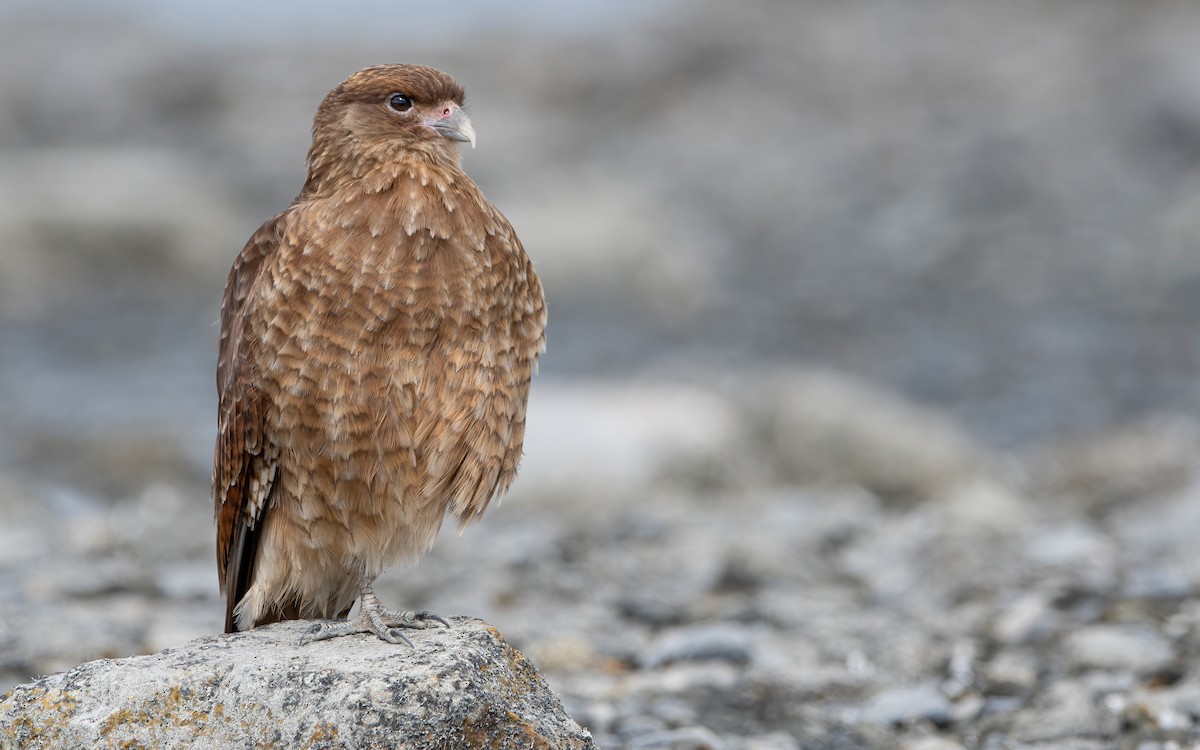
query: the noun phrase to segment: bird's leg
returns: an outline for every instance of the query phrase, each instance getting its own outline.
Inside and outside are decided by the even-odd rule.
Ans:
[[[436,614],[427,610],[413,611],[398,611],[384,608],[372,588],[373,579],[364,577],[359,580],[360,598],[360,612],[353,620],[316,623],[305,632],[301,639],[301,643],[360,633],[373,633],[389,643],[404,643],[412,647],[412,643],[399,628],[423,629],[431,626],[434,621],[450,628],[448,621]]]

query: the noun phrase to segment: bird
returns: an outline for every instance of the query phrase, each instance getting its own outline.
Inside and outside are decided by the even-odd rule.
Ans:
[[[320,619],[303,633],[305,642],[359,633],[412,645],[403,630],[450,625],[436,612],[386,609],[371,588],[378,575],[395,565],[411,565],[430,548],[445,519],[454,518],[460,529],[476,520],[514,480],[522,452],[529,388],[545,343],[546,309],[542,285],[514,229],[463,170],[461,146],[476,144],[476,132],[464,108],[465,90],[447,73],[420,65],[384,64],[357,71],[326,95],[314,116],[305,183],[293,203],[254,232],[232,265],[222,297],[217,371],[218,411],[212,482],[219,581],[226,605],[225,632],[232,633],[283,620]],[[358,615],[347,618],[357,600]]]

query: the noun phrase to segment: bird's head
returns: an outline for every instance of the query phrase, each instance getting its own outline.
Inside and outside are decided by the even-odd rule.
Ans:
[[[469,143],[473,148],[476,140],[474,128],[464,109],[465,91],[450,75],[430,67],[402,64],[372,66],[354,73],[326,96],[318,109],[313,126],[313,143],[309,153],[310,181],[320,172],[346,170],[350,176],[393,162],[406,153],[418,153],[433,161],[460,164],[459,143]]]

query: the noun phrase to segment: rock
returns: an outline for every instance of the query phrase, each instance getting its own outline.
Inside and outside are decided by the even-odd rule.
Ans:
[[[539,426],[527,435],[521,473],[520,491],[523,496],[540,496],[584,502],[598,497],[609,503],[624,497],[637,498],[639,489],[656,483],[681,484],[687,487],[732,484],[745,468],[748,427],[737,408],[713,390],[684,384],[666,382],[630,384],[576,383],[566,387],[549,380],[541,382],[530,400],[528,421]]]
[[[1025,552],[1032,561],[1053,568],[1111,567],[1114,554],[1114,545],[1109,538],[1089,522],[1081,520],[1070,520],[1045,529],[1033,536],[1027,544]]]
[[[990,459],[985,451],[944,415],[923,407],[885,389],[842,374],[803,371],[784,374],[762,389],[763,418],[777,456],[777,469],[781,477],[792,481],[859,485],[883,497],[900,500],[921,500],[950,491],[953,487],[987,473]]]
[[[1074,497],[1086,507],[1102,507],[1180,489],[1191,479],[1195,466],[1195,457],[1200,449],[1197,427],[1193,422],[1171,417],[1162,417],[1093,435],[1059,441],[1047,447],[1034,459],[1030,468],[1032,482],[1039,493]]]
[[[623,596],[618,603],[619,610],[626,618],[658,626],[679,624],[687,619],[688,608],[692,602],[692,597],[676,593],[667,597],[656,595],[656,592],[636,591]]]
[[[1012,715],[1009,731],[1014,739],[1024,742],[1043,742],[1052,741],[1059,743],[1066,739],[1088,737],[1114,739],[1121,722],[1116,715],[1099,704],[1094,693],[1082,684],[1075,682],[1062,681],[1052,685],[1038,696],[1030,706]]]
[[[940,500],[949,520],[953,522],[958,533],[984,534],[991,533],[1012,532],[1026,528],[1031,522],[1031,502],[995,478],[981,477],[948,488]]]
[[[903,750],[963,750],[963,744],[943,737],[931,736],[925,736],[903,744]]]
[[[1135,727],[1148,730],[1161,730],[1165,732],[1184,732],[1192,730],[1196,724],[1188,714],[1166,706],[1156,703],[1142,701],[1129,701],[1120,706],[1120,713],[1123,723],[1127,727]]]
[[[1092,625],[1070,634],[1063,641],[1062,648],[1070,667],[1077,670],[1100,669],[1131,671],[1142,674],[1149,674],[1170,666],[1174,659],[1174,651],[1169,641],[1159,633],[1145,626]]]
[[[984,675],[989,693],[1005,695],[1022,695],[1035,688],[1038,676],[1038,664],[1037,655],[1030,650],[1016,649],[1006,649],[997,653],[985,667]]]
[[[675,629],[666,633],[645,650],[640,660],[644,667],[650,669],[677,662],[714,660],[727,662],[738,665],[744,665],[750,662],[752,654],[750,634],[745,626],[719,623],[713,623]]]
[[[1049,600],[1045,594],[1038,592],[1029,592],[1017,599],[998,615],[991,629],[992,637],[1003,644],[1017,644],[1043,639],[1051,634],[1057,624],[1057,617]]]
[[[374,637],[357,636],[304,645],[297,643],[308,623],[291,622],[234,635],[209,636],[150,656],[96,661],[16,687],[0,701],[0,746],[27,748],[155,747],[159,748],[298,747],[390,747],[402,736],[408,748],[477,747],[595,748],[591,735],[569,718],[534,666],[485,622],[458,617],[451,627],[412,632],[413,648],[388,644]]]
[[[1122,585],[1122,596],[1129,599],[1140,599],[1183,600],[1191,596],[1193,589],[1192,579],[1186,572],[1174,567],[1149,567],[1128,570]]]
[[[703,727],[688,727],[680,729],[651,733],[634,739],[627,744],[628,750],[725,750],[726,744],[711,731]]]
[[[740,750],[800,750],[800,746],[797,740],[790,735],[780,732],[776,732],[745,739],[740,746]]]
[[[950,712],[950,703],[934,683],[918,684],[887,689],[879,693],[866,704],[859,717],[862,722],[887,725],[897,725],[914,720],[925,719],[938,725],[945,724],[948,720]]]
[[[1158,712],[1183,714],[1192,717],[1200,717],[1200,682],[1194,681],[1185,681],[1167,688],[1160,688],[1148,690],[1143,689],[1135,696],[1137,700],[1152,707],[1153,711]],[[1195,722],[1200,724],[1200,718]]]

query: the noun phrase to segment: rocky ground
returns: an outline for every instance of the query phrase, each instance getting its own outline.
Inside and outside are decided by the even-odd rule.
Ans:
[[[412,630],[412,648],[398,649],[380,638],[339,638],[317,644],[301,642],[310,624],[294,620],[241,633],[211,635],[152,655],[95,661],[18,686],[0,701],[0,746],[25,750],[91,750],[98,747],[152,747],[158,750],[226,750],[233,747],[278,748],[382,748],[403,746],[406,750],[490,750],[494,748],[539,747],[560,750],[598,750],[593,738],[569,716],[536,667],[504,641],[495,628],[477,619],[457,617],[425,630]]]
[[[183,39],[127,19],[7,17],[0,32],[0,258],[0,689],[91,659],[159,651],[221,628],[206,477],[213,430],[214,307],[231,257],[254,226],[295,194],[312,111],[323,92],[351,70],[379,60],[421,60],[454,71],[467,85],[481,144],[466,165],[517,226],[550,291],[550,346],[531,404],[528,456],[512,496],[460,536],[448,530],[416,570],[393,573],[377,589],[388,601],[487,619],[540,667],[571,713],[607,748],[1179,748],[1200,746],[1200,548],[1193,541],[1200,526],[1200,338],[1200,250],[1200,8],[1182,0],[1013,3],[712,2],[567,39],[511,26],[398,44],[384,21],[369,39],[320,44]]]
[[[1200,485],[1192,480],[1198,427],[1190,422],[1149,423],[1089,440],[1067,442],[1028,458],[990,454],[937,414],[827,374],[794,371],[757,384],[756,404],[682,384],[600,387],[582,397],[573,389],[545,388],[532,415],[540,420],[521,490],[460,537],[448,532],[415,571],[391,575],[377,589],[388,602],[484,617],[539,666],[574,717],[591,730],[603,748],[1182,747],[1200,740],[1200,610],[1193,598],[1200,560],[1194,538],[1200,519]],[[161,478],[114,502],[96,503],[17,480],[5,485],[0,589],[4,598],[2,676],[9,685],[92,658],[150,652],[219,630],[223,610],[215,590],[210,517],[200,483]],[[636,452],[641,465],[610,472],[607,461],[624,451]],[[554,453],[569,450],[597,459],[566,465]],[[142,455],[145,445],[109,445],[105,449]],[[78,456],[80,461],[108,462],[120,456]]]

